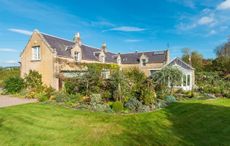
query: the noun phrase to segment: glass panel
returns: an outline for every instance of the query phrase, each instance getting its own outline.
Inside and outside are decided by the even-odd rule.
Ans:
[[[183,75],[183,86],[186,86],[186,75]]]
[[[146,66],[146,59],[142,59],[142,65],[145,66]]]
[[[40,47],[38,46],[34,47],[32,47],[32,60],[39,60],[40,58]]]
[[[187,75],[187,86],[190,86],[190,75]]]

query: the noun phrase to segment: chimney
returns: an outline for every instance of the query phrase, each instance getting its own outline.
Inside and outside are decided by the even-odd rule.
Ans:
[[[75,44],[81,45],[80,33],[79,32],[75,34],[73,40]]]
[[[101,49],[103,50],[101,51],[107,52],[107,48],[106,43],[103,43]]]
[[[118,53],[117,60],[117,64],[120,65],[121,63],[121,58],[120,53]]]
[[[170,57],[169,50],[166,50],[166,64],[170,62]]]

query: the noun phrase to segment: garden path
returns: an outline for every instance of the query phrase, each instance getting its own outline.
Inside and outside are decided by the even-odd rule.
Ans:
[[[0,95],[0,109],[1,107],[5,107],[12,106],[21,104],[32,103],[37,102],[37,100],[35,99],[28,99],[15,97],[7,95]]]

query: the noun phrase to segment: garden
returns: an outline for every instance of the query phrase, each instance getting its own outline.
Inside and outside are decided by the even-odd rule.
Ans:
[[[203,84],[202,88],[198,88],[191,91],[176,90],[174,87],[181,79],[182,74],[176,67],[166,67],[160,71],[156,72],[154,76],[148,77],[137,68],[132,68],[128,70],[120,70],[118,66],[105,64],[91,64],[87,66],[88,70],[84,73],[72,78],[63,78],[65,83],[63,89],[59,91],[56,91],[50,87],[45,86],[42,82],[42,75],[35,71],[30,71],[23,79],[18,76],[12,76],[4,80],[4,90],[3,94],[13,94],[20,97],[31,98],[35,98],[42,102],[60,105],[77,109],[93,111],[105,112],[128,113],[150,112],[167,106],[174,102],[191,99],[198,99],[216,98],[206,93],[212,93]],[[225,89],[226,85],[230,86],[228,81],[223,87],[223,96],[220,97],[228,97],[229,91]],[[106,70],[110,70],[109,77],[105,78],[103,71]],[[167,85],[170,79],[170,87]],[[204,76],[197,76],[200,78]],[[206,79],[207,82],[210,81]]]

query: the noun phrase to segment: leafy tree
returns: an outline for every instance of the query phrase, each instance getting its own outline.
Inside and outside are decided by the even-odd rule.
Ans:
[[[184,48],[183,50],[182,48],[182,52],[183,56],[182,54],[182,60],[187,63],[190,64],[190,60],[191,62],[190,58],[191,52],[189,48]]]
[[[187,63],[191,65],[197,70],[199,70],[199,71],[203,69],[203,56],[199,53],[195,51],[192,51],[191,53],[190,49],[186,48],[182,50],[183,55],[182,56],[182,60]]]
[[[226,43],[222,44],[215,49],[215,54],[216,52],[217,57],[223,57],[223,56],[227,57],[228,56],[229,58],[230,54],[230,38],[229,41]]]
[[[191,54],[191,62],[193,67],[197,70],[201,71],[203,68],[203,56],[197,52],[195,51],[194,50]]]
[[[219,57],[214,60],[213,59],[212,65],[214,70],[219,71],[225,74],[230,74],[230,57],[225,56],[221,56]]]
[[[165,86],[169,85],[171,90],[170,91],[171,95],[173,92],[173,90],[174,86],[181,82],[182,74],[182,73],[178,68],[174,67],[169,66],[171,67],[166,67],[159,71],[154,74],[153,79],[154,82],[159,85],[162,86],[167,87]]]

